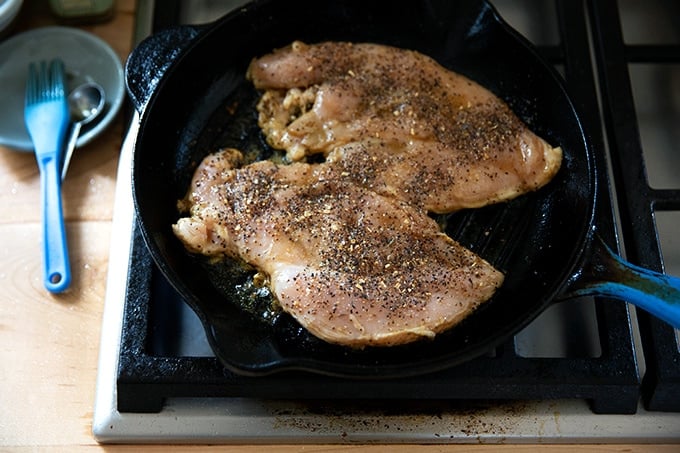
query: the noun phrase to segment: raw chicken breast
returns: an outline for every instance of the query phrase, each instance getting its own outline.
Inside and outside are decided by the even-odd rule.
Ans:
[[[360,162],[370,167],[372,184],[386,186],[390,193],[427,193],[426,199],[414,200],[408,194],[406,198],[433,212],[450,212],[464,208],[472,208],[510,199],[541,187],[551,180],[560,168],[562,153],[529,130],[504,102],[479,84],[441,66],[432,59],[417,52],[380,45],[327,42],[311,45],[295,42],[289,46],[254,60],[249,67],[248,76],[257,88],[265,91],[258,106],[260,125],[270,145],[286,151],[289,161],[300,161],[309,155],[321,153],[355,171]]]
[[[186,198],[180,202],[180,209],[189,211],[190,216],[181,219],[173,227],[176,235],[190,251],[216,257],[226,256],[247,262],[268,277],[268,283],[279,304],[313,334],[329,342],[355,347],[396,345],[431,337],[457,323],[493,294],[503,281],[503,275],[482,259],[440,232],[438,225],[422,211],[395,197],[384,196],[348,180],[341,169],[330,163],[318,164],[297,163],[282,165],[263,160],[237,169],[242,156],[237,150],[224,150],[206,158],[197,170]]]
[[[240,151],[227,149],[206,157],[197,170],[186,197],[179,202],[179,209],[189,214],[173,225],[175,233],[189,251],[217,258],[228,257],[255,267],[274,295],[280,306],[314,335],[329,342],[354,347],[398,345],[433,336],[455,325],[492,296],[505,277],[487,262],[442,233],[428,212],[445,213],[507,200],[544,186],[560,169],[562,152],[531,132],[503,101],[476,83],[437,64],[434,60],[416,52],[379,45],[330,42],[311,45],[298,42],[252,61],[246,74],[263,94],[258,104],[259,124],[270,146],[286,151],[287,165],[266,161],[245,164]]]

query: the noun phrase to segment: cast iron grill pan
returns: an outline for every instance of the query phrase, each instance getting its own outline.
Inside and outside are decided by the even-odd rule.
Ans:
[[[133,52],[125,68],[128,90],[142,116],[133,159],[133,190],[138,224],[157,266],[200,317],[216,356],[233,372],[256,375],[288,370],[301,370],[330,375],[358,378],[403,377],[440,370],[484,354],[520,330],[567,290],[581,274],[592,244],[596,180],[593,156],[580,122],[556,72],[540,58],[531,45],[504,23],[489,4],[481,0],[376,2],[348,0],[329,2],[298,0],[286,2],[256,1],[210,25],[174,28],[146,40]],[[251,59],[288,44],[295,39],[311,43],[326,40],[381,43],[420,51],[446,66],[479,82],[506,101],[533,131],[564,151],[563,167],[552,182],[543,189],[507,203],[437,217],[449,235],[477,253],[506,274],[506,281],[494,297],[459,325],[432,340],[391,348],[368,348],[361,351],[330,345],[310,335],[286,314],[262,320],[263,301],[253,298],[254,310],[243,310],[238,289],[248,284],[250,273],[223,267],[207,266],[202,258],[189,255],[170,230],[179,216],[175,202],[183,197],[195,168],[205,155],[229,145],[266,159],[271,153],[259,131],[254,107],[258,94],[244,76]]]

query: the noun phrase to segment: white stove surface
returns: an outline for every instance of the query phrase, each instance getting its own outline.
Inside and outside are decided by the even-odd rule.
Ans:
[[[119,166],[106,297],[104,311],[93,427],[94,437],[101,443],[417,443],[655,443],[680,442],[680,413],[647,412],[642,406],[635,415],[613,415],[593,414],[585,400],[561,400],[500,403],[481,409],[460,410],[442,403],[433,410],[431,405],[414,401],[404,402],[404,410],[383,410],[378,404],[368,408],[363,402],[316,401],[312,402],[267,400],[247,398],[170,398],[160,413],[122,413],[117,410],[116,380],[126,284],[121,275],[127,274],[129,250],[119,245],[132,242],[134,213],[131,190],[131,157],[138,124],[136,116],[123,145]]]

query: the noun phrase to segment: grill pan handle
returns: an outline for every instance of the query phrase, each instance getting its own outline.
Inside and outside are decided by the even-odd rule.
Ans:
[[[613,252],[604,242],[598,234],[594,234],[584,268],[577,274],[572,282],[572,286],[567,291],[567,298],[579,296],[606,296],[626,301],[648,312],[671,325],[676,329],[680,329],[680,278],[675,277],[645,269],[628,262]]]
[[[207,25],[186,25],[167,29],[152,35],[143,40],[131,53],[126,61],[125,68],[125,80],[127,89],[131,99],[137,111],[142,114],[148,101],[165,73],[185,50],[189,48],[195,39]]]

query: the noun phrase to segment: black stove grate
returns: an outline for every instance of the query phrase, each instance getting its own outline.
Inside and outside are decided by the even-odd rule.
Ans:
[[[119,412],[156,412],[161,410],[166,399],[177,397],[247,397],[289,399],[441,400],[462,401],[566,399],[588,399],[594,413],[635,413],[641,392],[650,409],[678,410],[678,381],[680,361],[675,340],[668,340],[674,331],[662,323],[640,313],[647,373],[641,386],[638,370],[632,329],[626,304],[605,299],[585,300],[583,304],[592,306],[595,313],[599,346],[597,353],[562,357],[526,356],[520,349],[521,338],[516,337],[486,356],[441,372],[406,379],[356,381],[299,373],[284,373],[262,377],[244,377],[225,370],[216,358],[174,354],[171,347],[158,347],[157,342],[168,339],[159,330],[159,313],[178,312],[184,303],[156,269],[139,233],[135,230],[130,261],[117,384],[117,399]],[[635,123],[622,132],[612,132],[612,125],[619,123],[612,112],[620,113],[619,96],[611,100],[611,92],[624,93],[627,82],[626,57],[644,58],[648,52],[669,60],[673,49],[658,47],[627,49],[623,47],[615,1],[591,3],[560,0],[554,2],[559,28],[559,43],[539,47],[539,51],[564,73],[568,89],[578,110],[596,155],[600,181],[608,181],[605,137],[609,140],[614,168],[627,168],[620,161],[639,162],[639,156],[617,158],[614,154],[624,148],[616,145],[627,142],[636,129]],[[616,179],[617,189],[625,193],[620,202],[639,192],[636,203],[621,214],[624,224],[631,218],[645,218],[645,224],[624,228],[625,249],[632,261],[651,268],[661,268],[660,255],[653,231],[653,209],[676,209],[680,204],[675,191],[653,191],[642,181],[629,178],[624,174]],[[598,196],[597,228],[604,241],[617,250],[614,212],[608,185],[600,184]],[[155,15],[154,28],[159,29],[172,24],[178,7],[164,4],[163,11]],[[592,63],[589,32],[594,35],[597,63],[613,62],[596,76]],[[602,130],[597,88],[598,82],[602,89],[607,137]],[[635,182],[644,183],[645,190],[636,189]]]
[[[663,271],[663,261],[655,221],[655,211],[680,211],[680,189],[652,189],[648,180],[628,67],[632,63],[669,64],[680,64],[680,45],[669,43],[649,45],[626,44],[622,31],[621,17],[615,0],[593,0],[589,3],[592,20],[595,54],[599,72],[604,116],[613,169],[614,181],[618,197],[625,251],[630,262],[657,271]],[[646,367],[642,388],[645,405],[650,410],[680,411],[680,351],[675,331],[672,327],[641,310],[637,310],[638,323],[641,335]]]

